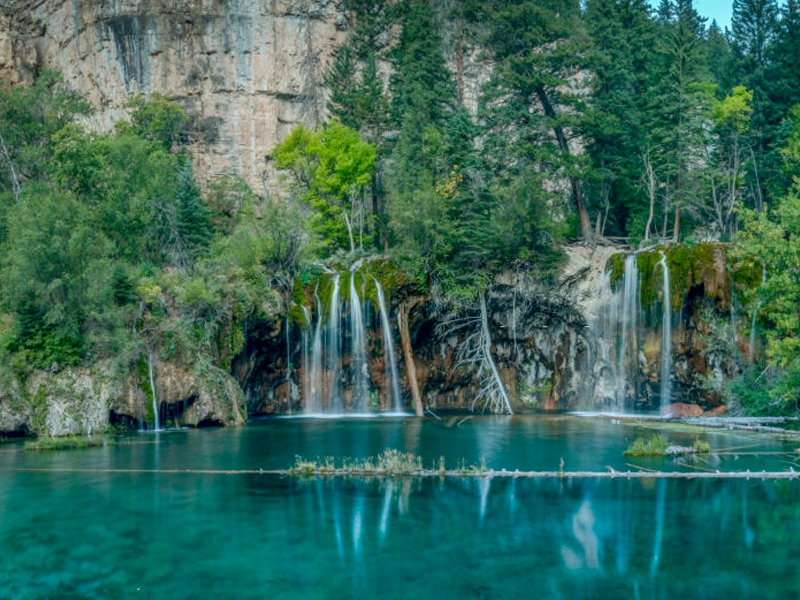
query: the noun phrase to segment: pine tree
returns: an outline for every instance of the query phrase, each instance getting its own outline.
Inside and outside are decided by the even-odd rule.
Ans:
[[[787,118],[792,107],[800,102],[800,26],[800,0],[787,0],[781,11],[775,40],[769,51],[769,73],[767,77],[769,101],[771,111],[767,121],[765,135],[766,139],[765,146],[771,150],[783,146],[786,133],[782,121]],[[773,158],[773,162],[764,166],[764,177],[767,181],[766,186],[774,197],[782,196],[791,182],[781,176],[781,162],[774,151],[767,156]]]
[[[583,186],[588,163],[587,158],[575,150],[575,143],[586,123],[586,109],[584,98],[570,82],[587,64],[588,45],[582,30],[580,8],[578,0],[552,0],[548,2],[519,0],[510,2],[480,5],[474,8],[474,17],[490,31],[485,42],[498,63],[489,93],[484,100],[488,113],[486,119],[492,133],[500,137],[507,136],[507,142],[516,146],[516,158],[534,163],[566,182],[578,219],[581,236],[588,240],[593,237]]]
[[[705,150],[704,140],[706,111],[710,108],[711,92],[708,82],[703,80],[704,68],[702,52],[704,22],[692,5],[692,0],[663,0],[658,10],[659,35],[657,46],[659,52],[658,87],[649,111],[653,122],[652,136],[654,149],[658,156],[658,166],[668,187],[668,195],[665,201],[663,231],[666,236],[668,220],[667,210],[670,206],[674,209],[673,238],[677,241],[680,235],[682,211],[697,201],[699,190],[698,168]]]
[[[734,0],[731,33],[732,77],[731,86],[743,85],[753,93],[753,115],[750,133],[754,162],[752,171],[748,176],[751,199],[749,204],[761,207],[765,191],[757,176],[761,172],[769,171],[770,154],[771,154],[769,137],[770,123],[776,122],[776,116],[768,96],[768,85],[769,54],[777,36],[778,18],[778,0]],[[731,91],[727,88],[725,94]]]
[[[646,0],[588,0],[586,7],[585,17],[587,29],[592,41],[592,88],[591,103],[597,114],[604,117],[594,120],[589,139],[588,151],[592,157],[595,176],[592,189],[595,195],[604,198],[604,217],[598,233],[607,232],[606,219],[613,234],[641,236],[648,209],[639,181],[643,168],[643,159],[647,144],[647,104],[652,76],[652,48],[656,36]]]
[[[409,175],[421,169],[442,172],[442,164],[436,165],[430,160],[437,151],[430,144],[443,134],[447,120],[453,113],[456,96],[455,86],[451,74],[446,66],[442,50],[441,27],[428,3],[423,0],[409,0],[405,6],[399,43],[394,53],[395,74],[392,80],[392,115],[399,132],[396,154],[401,168]]]

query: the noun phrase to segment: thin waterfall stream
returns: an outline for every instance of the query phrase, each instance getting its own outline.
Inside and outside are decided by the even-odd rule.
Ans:
[[[374,279],[376,287],[378,301],[384,341],[385,356],[388,360],[387,367],[387,373],[390,380],[392,393],[393,409],[398,412],[402,411],[402,397],[400,389],[397,365],[394,349],[394,345],[382,286],[378,280]]]
[[[353,396],[352,408],[356,412],[365,412],[369,409],[368,388],[369,377],[366,348],[366,336],[362,309],[355,282],[357,263],[351,268],[350,277],[349,294],[350,298],[351,354]]]
[[[671,310],[671,301],[670,297],[671,293],[669,272],[669,268],[666,260],[666,256],[662,251],[661,258],[658,264],[661,268],[663,276],[662,293],[662,338],[660,407],[663,412],[671,402],[671,355],[672,351]]]
[[[625,259],[623,277],[622,295],[619,300],[620,308],[619,316],[620,328],[618,339],[617,364],[617,402],[619,410],[624,410],[626,398],[629,392],[629,386],[634,396],[636,388],[636,366],[638,358],[638,338],[637,334],[638,316],[640,309],[640,290],[639,273],[636,254],[628,254]]]
[[[322,333],[322,323],[323,319],[322,306],[317,287],[315,293],[317,308],[317,318],[314,331],[311,354],[310,393],[307,401],[306,412],[318,414],[322,412]]]
[[[344,411],[340,378],[341,350],[341,336],[339,328],[341,317],[341,280],[340,273],[335,273],[333,277],[333,290],[331,296],[328,327],[327,367],[328,375],[328,412],[339,413]]]

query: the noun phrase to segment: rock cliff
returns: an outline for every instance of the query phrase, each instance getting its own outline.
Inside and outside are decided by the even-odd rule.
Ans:
[[[187,108],[195,123],[193,151],[201,180],[223,172],[242,175],[257,191],[263,191],[265,177],[270,177],[266,157],[274,145],[290,128],[301,121],[314,125],[323,115],[326,100],[323,77],[331,58],[347,36],[346,18],[333,0],[30,0],[0,4],[0,78],[9,83],[29,82],[42,67],[60,71],[70,86],[85,93],[96,109],[87,125],[106,130],[125,115],[124,105],[133,94],[157,92],[170,95]]]

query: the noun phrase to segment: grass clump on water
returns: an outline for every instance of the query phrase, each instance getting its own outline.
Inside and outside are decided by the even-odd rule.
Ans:
[[[29,451],[47,451],[62,450],[83,449],[93,447],[101,447],[104,443],[103,439],[98,437],[75,436],[55,437],[47,436],[29,440],[24,443],[23,449]]]
[[[669,443],[666,437],[660,434],[654,434],[647,438],[641,437],[636,439],[627,449],[623,454],[629,456],[664,456],[667,448],[669,447]]]
[[[409,475],[418,473],[423,470],[421,457],[412,453],[408,453],[393,449],[386,449],[377,456],[362,458],[343,458],[341,464],[337,465],[335,459],[328,457],[321,461],[317,460],[308,460],[301,457],[296,457],[295,463],[289,470],[289,474],[300,475],[392,475]]]
[[[697,453],[703,454],[707,454],[711,452],[711,448],[710,444],[706,441],[701,441],[699,440],[694,443],[692,447],[695,451]]]

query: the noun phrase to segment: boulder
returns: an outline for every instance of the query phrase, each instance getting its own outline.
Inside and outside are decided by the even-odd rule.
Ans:
[[[675,418],[687,418],[698,417],[704,414],[703,410],[698,404],[674,403],[666,407],[663,412],[664,416]]]

